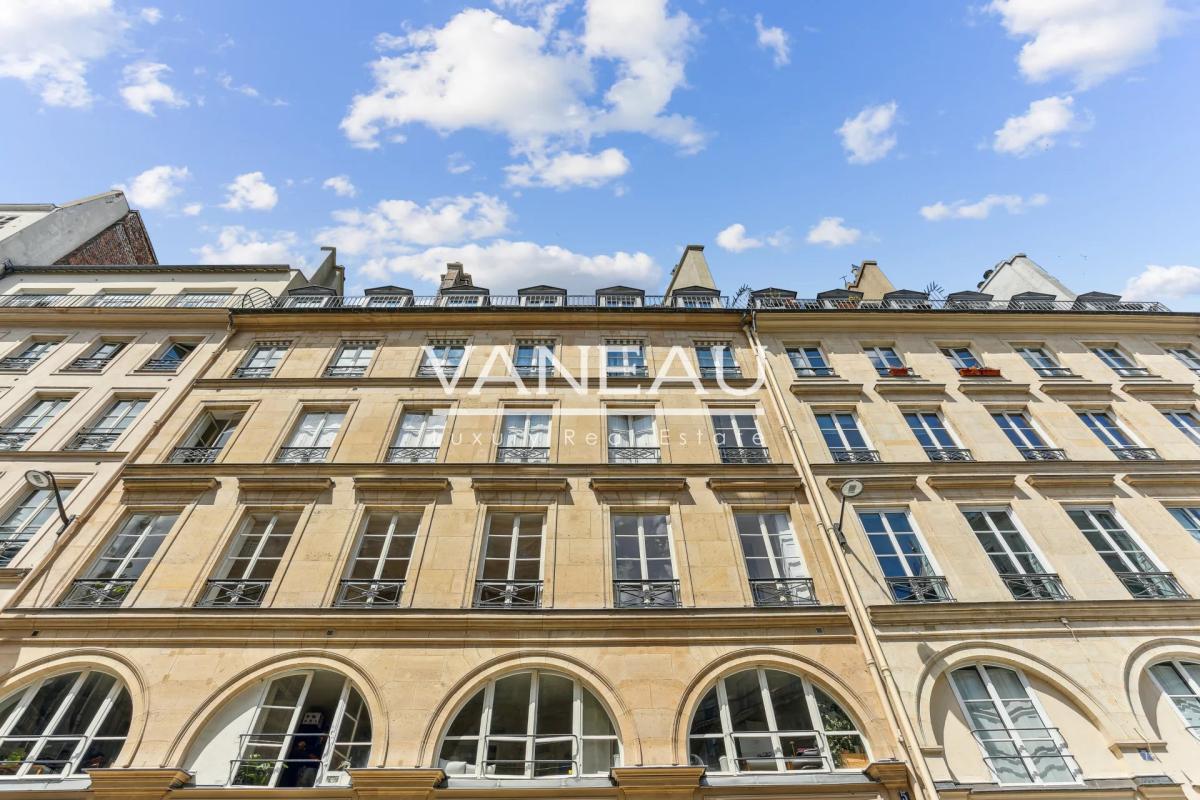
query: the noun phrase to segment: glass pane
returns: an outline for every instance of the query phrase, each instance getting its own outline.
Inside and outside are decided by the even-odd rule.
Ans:
[[[733,770],[725,751],[723,738],[691,738],[689,742],[689,766],[703,766],[714,772],[729,772]]]
[[[531,673],[524,673],[500,679],[495,684],[490,734],[526,734],[530,703]]]
[[[771,737],[753,736],[755,737],[735,737],[734,742],[738,758],[738,768],[743,771],[778,771],[779,768]]]
[[[768,669],[765,673],[772,705],[775,715],[777,730],[786,731],[812,730],[813,726],[808,707],[802,680],[790,674]]]
[[[478,736],[480,728],[484,697],[484,691],[480,690],[466,703],[453,720],[447,733],[447,737],[466,736]],[[472,751],[472,761],[474,755]]]
[[[822,690],[814,686],[813,690],[821,718],[822,727],[827,731],[851,731],[857,728],[848,714],[831,698]]]
[[[614,739],[585,739],[582,744],[583,754],[583,761],[582,770],[583,774],[607,774],[612,767],[620,766],[619,749],[618,742]]]
[[[606,711],[599,701],[589,691],[581,688],[582,700],[582,732],[583,736],[596,735],[616,736],[616,732]],[[712,693],[715,701],[715,689]]]
[[[733,731],[747,731],[752,732],[769,730],[757,670],[748,670],[725,678],[725,684],[730,718]]]
[[[707,734],[717,734],[722,732],[721,728],[720,711],[716,687],[713,687],[702,699],[698,705],[693,717],[690,733],[694,735]]]
[[[539,735],[570,735],[572,731],[573,703],[574,686],[571,680],[564,677],[542,673],[539,677],[538,702],[535,733]]]

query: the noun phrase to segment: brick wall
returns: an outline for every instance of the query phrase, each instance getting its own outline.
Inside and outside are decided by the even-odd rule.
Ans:
[[[78,266],[123,264],[156,265],[158,261],[151,241],[138,211],[131,211],[121,219],[102,231],[90,240],[59,260],[56,264]]]

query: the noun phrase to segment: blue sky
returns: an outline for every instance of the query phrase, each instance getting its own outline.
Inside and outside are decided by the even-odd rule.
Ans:
[[[740,284],[791,286],[807,296],[839,285],[853,263],[875,258],[899,287],[973,288],[986,267],[1023,250],[1075,289],[1125,291],[1179,308],[1200,308],[1197,212],[1200,48],[1194,0],[1004,0],[921,4],[684,0],[481,0],[464,6],[447,2],[126,2],[122,0],[6,0],[0,6],[0,102],[6,110],[0,150],[0,200],[57,203],[122,184],[144,214],[162,262],[319,260],[318,244],[338,244],[353,289],[389,282],[426,291],[446,260],[463,260],[478,283],[499,292],[546,281],[581,291],[621,281],[659,290],[685,243],[702,243],[718,281],[731,294]]]

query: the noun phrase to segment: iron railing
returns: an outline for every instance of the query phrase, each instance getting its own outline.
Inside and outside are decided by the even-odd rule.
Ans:
[[[893,299],[859,300],[851,298],[829,299],[806,299],[782,297],[758,297],[750,299],[750,307],[758,310],[801,311],[925,311],[1051,312],[1136,313],[1161,313],[1170,311],[1165,305],[1157,302],[1129,301],[1033,301],[1014,298],[1010,300]]]
[[[1071,377],[1075,375],[1069,368],[1060,366],[1045,366],[1041,367],[1034,367],[1035,372],[1042,377]]]
[[[45,779],[52,776],[56,778],[65,776],[76,762],[79,749],[87,737],[76,735],[18,736],[5,736],[0,749],[0,776],[17,776],[22,769],[28,767],[22,777]],[[98,766],[108,766],[116,752],[109,752],[103,745],[111,743],[111,739],[107,740],[94,738],[95,759],[99,762]],[[124,737],[116,743],[118,749]],[[90,769],[97,764],[89,764]]]
[[[0,370],[23,371],[27,371],[37,364],[42,359],[33,357],[15,357],[0,358]]]
[[[698,298],[694,296],[634,295],[511,295],[415,295],[392,295],[350,296],[291,296],[278,298],[271,308],[275,310],[294,311],[325,310],[388,310],[405,311],[444,308],[456,310],[489,309],[527,309],[582,308],[624,310],[641,308],[691,310],[727,309],[737,307],[726,296]]]
[[[329,365],[324,372],[324,377],[339,378],[349,378],[362,377],[366,372],[366,366],[347,366]]]
[[[999,576],[1010,591],[1015,600],[1024,601],[1039,601],[1046,600],[1063,601],[1072,599],[1065,589],[1059,576],[1052,573],[1004,573]]]
[[[877,374],[881,377],[910,378],[920,377],[912,367],[903,366],[876,366]]]
[[[191,464],[207,464],[215,462],[221,451],[222,447],[175,447],[172,452],[169,459],[170,463]]]
[[[606,377],[610,378],[637,377],[648,377],[648,368],[644,365],[617,366],[609,365],[606,368]]]
[[[330,447],[284,447],[279,450],[275,460],[276,463],[321,463],[327,461],[330,451]]]
[[[324,753],[328,746],[329,734],[325,733],[296,731],[288,733],[259,733],[241,734],[239,752],[243,754],[241,758],[231,759],[230,786],[268,787],[275,785],[298,788],[310,788],[315,786],[322,766]],[[301,740],[311,744],[311,748],[304,758],[266,758],[258,750],[271,754],[294,755],[294,743]]]
[[[37,434],[41,430],[38,428],[21,428],[12,427],[8,428],[0,428],[0,451],[12,451],[22,449],[27,442]]]
[[[70,591],[59,603],[60,608],[86,608],[117,607],[122,604],[136,583],[136,579],[81,579],[73,581]]]
[[[761,464],[770,463],[769,452],[766,447],[718,447],[719,455],[722,463],[733,464]]]
[[[1156,449],[1148,447],[1113,447],[1109,449],[1119,460],[1134,461],[1157,461],[1162,459]]]
[[[435,463],[440,447],[422,447],[396,446],[388,448],[387,463]]]
[[[614,589],[615,607],[623,608],[679,607],[681,604],[679,580],[614,580]]]
[[[261,604],[272,581],[266,580],[208,579],[206,583],[205,591],[197,602],[197,607],[255,607]]]
[[[1116,572],[1116,577],[1120,580],[1135,599],[1188,599],[1189,595],[1182,587],[1171,572]]]
[[[155,294],[121,295],[87,294],[16,294],[0,296],[0,308],[63,308],[68,307],[123,308],[133,307],[146,308],[229,308],[246,307],[246,294],[175,294],[159,293]]]
[[[141,368],[144,371],[153,371],[172,372],[176,371],[183,362],[183,358],[155,358],[147,361]]]
[[[584,753],[579,738],[570,734],[497,734],[485,736],[484,753],[491,754],[502,752],[530,752],[529,743],[533,742],[532,752],[536,755],[540,753],[544,757],[531,759],[514,759],[486,758],[482,760],[482,774],[486,777],[525,777],[529,778],[570,777],[581,775],[579,760],[570,757],[556,758],[546,757],[555,753],[554,745],[559,745],[562,755]]]
[[[65,367],[65,371],[96,372],[100,371],[115,358],[115,355],[106,357],[84,357],[76,358]]]
[[[942,447],[938,448],[925,448],[925,451],[930,461],[939,462],[969,462],[974,460],[971,452],[968,448],[948,447]]]
[[[799,367],[792,365],[797,378],[820,377],[836,377],[836,373],[832,367]]]
[[[1074,781],[1082,773],[1074,757],[1064,751],[1065,742],[1057,728],[1044,726],[972,729],[971,733],[984,752],[983,760],[1001,784],[1033,784],[1039,780],[1048,783],[1066,783]],[[1051,765],[1057,765],[1062,774],[1053,774]]]
[[[7,567],[12,561],[23,549],[28,540],[27,538],[8,538],[0,544],[0,567]],[[4,528],[0,528],[0,536],[7,537],[12,537],[16,530],[6,525]]]
[[[94,427],[81,429],[74,436],[66,449],[71,450],[94,451],[107,451],[124,432],[124,429],[118,429]]]
[[[741,379],[743,376],[739,366],[702,366],[699,370],[699,374],[702,379],[711,379],[715,380],[720,378],[731,379]]]
[[[812,578],[769,578],[767,579],[750,579],[749,583],[754,605],[760,607],[781,607],[818,604],[814,592],[814,585]]]
[[[830,453],[835,463],[870,463],[881,462],[880,453],[876,450],[864,448],[831,448]]]
[[[1054,448],[1042,446],[1034,447],[1017,447],[1018,451],[1025,460],[1030,461],[1064,461],[1068,460],[1064,449],[1058,448]]]
[[[608,451],[609,463],[632,463],[647,464],[660,462],[660,447],[615,447],[609,446]]]
[[[398,580],[345,579],[340,581],[338,593],[334,605],[338,607],[394,607],[398,605],[406,581]]]
[[[477,608],[537,608],[541,606],[543,582],[539,580],[522,580],[496,581],[478,580],[475,586],[473,605]]]
[[[233,372],[233,377],[241,379],[261,379],[270,378],[275,370],[276,366],[261,367],[239,366]]]
[[[1119,376],[1124,377],[1150,377],[1150,372],[1148,367],[1112,367],[1113,371]]]
[[[947,602],[955,600],[949,591],[947,579],[943,576],[903,576],[886,578],[894,600],[898,603],[926,603]]]
[[[546,447],[498,447],[496,458],[497,463],[548,463],[550,448]]]
[[[427,363],[419,365],[417,375],[419,377],[442,377],[446,379],[451,379],[462,366],[461,362],[455,363],[435,364]]]
[[[543,364],[524,364],[514,365],[515,374],[520,377],[531,377],[536,378],[545,376],[546,380],[555,376],[555,368],[549,363]]]

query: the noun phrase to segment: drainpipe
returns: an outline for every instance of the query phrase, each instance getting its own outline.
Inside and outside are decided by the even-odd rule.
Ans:
[[[845,553],[831,535],[835,528],[834,519],[818,486],[786,402],[786,397],[765,358],[766,351],[757,336],[756,311],[752,309],[743,316],[742,328],[759,357],[759,368],[764,371],[769,392],[779,411],[793,463],[800,473],[829,545],[828,550],[832,553],[838,587],[848,602],[850,612],[849,616],[877,691],[883,699],[884,712],[893,729],[899,732],[899,742],[913,769],[918,796],[932,800],[937,797],[934,780],[920,751],[917,734],[906,713],[900,693],[882,647],[875,635],[865,603],[853,578],[851,569]]]

